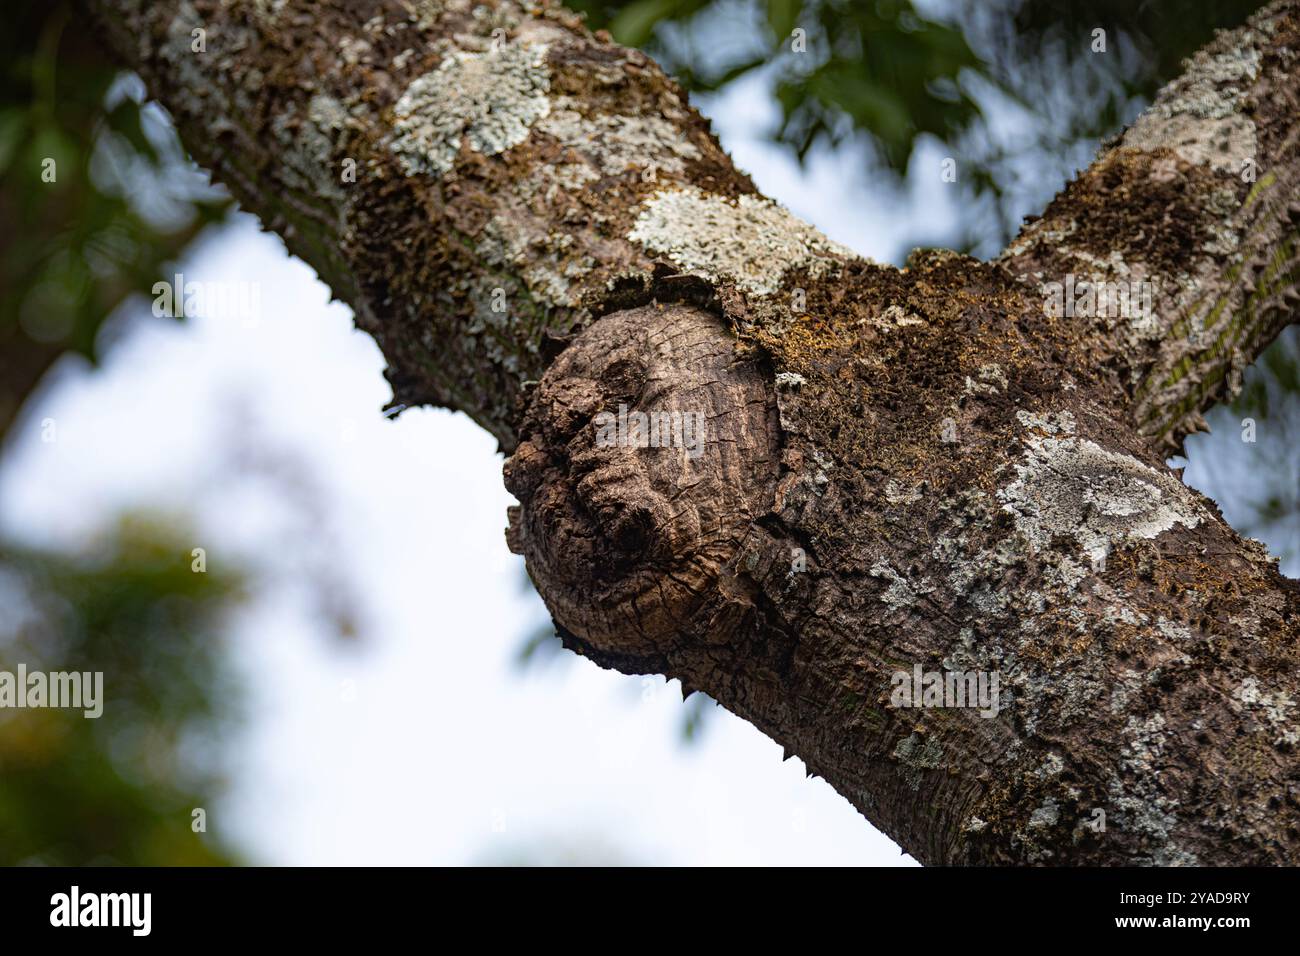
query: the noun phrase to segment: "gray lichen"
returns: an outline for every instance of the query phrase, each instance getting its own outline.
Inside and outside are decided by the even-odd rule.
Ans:
[[[533,124],[550,111],[549,72],[546,63],[547,44],[503,44],[483,52],[452,51],[434,71],[414,79],[395,106],[395,136],[391,145],[406,172],[442,175],[452,168],[463,142],[483,155],[496,155],[525,141]]]
[[[1203,513],[1189,492],[1172,476],[1160,473],[1135,458],[1105,449],[1090,440],[1073,437],[1073,422],[1060,416],[1046,418],[1021,412],[1020,421],[1031,428],[1025,457],[1013,466],[1018,477],[996,493],[1003,509],[1014,517],[1016,526],[1039,552],[1048,550],[1055,535],[1073,536],[1093,563],[1103,560],[1113,547],[1139,539],[1150,539],[1178,524],[1190,529],[1199,525]]]
[[[522,279],[530,294],[538,301],[548,305],[576,306],[577,301],[570,288],[571,279],[579,277],[594,265],[589,256],[573,254],[572,247],[577,243],[572,235],[560,232],[546,232],[538,227],[535,220],[522,218],[511,221],[499,216],[490,219],[483,230],[478,249],[485,262],[515,272]]]
[[[1256,151],[1256,124],[1242,112],[1246,91],[1258,74],[1260,51],[1249,44],[1237,49],[1212,54],[1202,51],[1193,58],[1186,73],[1167,88],[1158,101],[1135,122],[1123,137],[1123,146],[1140,149],[1171,148],[1189,162],[1231,172],[1238,172],[1244,159],[1253,158]]]
[[[745,291],[762,296],[776,292],[787,269],[803,268],[818,277],[846,258],[857,258],[851,250],[830,240],[774,201],[746,194],[735,201],[691,187],[657,192],[645,205],[628,237],[652,252],[666,256],[684,272],[698,274],[713,280],[731,280]]]
[[[272,119],[272,130],[280,144],[281,174],[292,187],[303,192],[316,194],[341,211],[344,206],[345,194],[336,175],[320,176],[320,170],[333,168],[336,145],[347,124],[348,113],[344,104],[326,94],[316,94],[308,103],[306,121],[292,113],[283,113]]]
[[[640,116],[607,114],[585,115],[577,110],[577,102],[567,97],[556,99],[549,114],[537,124],[537,129],[555,137],[561,142],[589,156],[600,171],[606,175],[619,175],[630,167],[676,173],[682,173],[684,160],[699,157],[699,150],[682,136],[674,125],[661,117],[651,114]]]
[[[888,586],[879,599],[896,611],[916,604],[918,596],[934,591],[934,586],[927,580],[922,580],[914,586],[885,562],[879,560],[869,571],[870,576],[882,578],[890,582]]]
[[[1028,826],[1033,829],[1046,829],[1055,826],[1060,818],[1057,801],[1051,797],[1047,797],[1042,805],[1033,811],[1028,822]]]
[[[175,15],[168,25],[166,38],[159,48],[159,56],[168,63],[174,72],[179,93],[188,108],[203,115],[206,111],[204,105],[206,97],[219,93],[204,67],[215,53],[198,52],[193,49],[195,31],[206,30],[205,22],[189,0],[181,0],[176,9]],[[214,132],[231,124],[221,116],[221,111],[213,110],[214,118],[208,130]]]
[[[1300,741],[1300,734],[1290,717],[1295,707],[1295,702],[1284,690],[1271,693],[1261,691],[1257,678],[1248,677],[1243,680],[1237,696],[1244,706],[1260,709],[1271,731],[1277,734],[1273,742],[1277,745],[1293,746]]]
[[[893,752],[893,756],[900,764],[900,770],[912,790],[919,791],[922,780],[922,772],[941,768],[944,756],[943,748],[934,738],[925,738],[915,731],[906,737],[899,740]]]

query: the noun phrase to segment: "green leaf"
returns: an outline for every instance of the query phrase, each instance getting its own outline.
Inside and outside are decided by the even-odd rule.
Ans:
[[[0,111],[0,175],[4,174],[16,152],[16,148],[23,136],[26,129],[26,116],[24,111],[16,108],[11,108]]]
[[[657,23],[671,15],[677,6],[676,0],[639,0],[620,12],[611,23],[610,31],[616,41],[624,45],[638,47],[642,46],[650,39]]]
[[[143,130],[140,105],[128,99],[124,100],[108,113],[106,118],[109,128],[125,137],[137,152],[146,156],[153,165],[158,165],[160,159],[153,144]]]
[[[797,24],[803,5],[802,0],[768,0],[767,16],[769,25],[773,32],[777,41],[782,42],[788,38]]]
[[[46,185],[61,188],[71,182],[77,174],[75,167],[79,154],[78,146],[64,132],[54,125],[45,125],[37,131],[29,146],[27,159],[31,167],[27,172],[33,181],[40,182],[45,160],[50,159],[54,160],[55,183]]]

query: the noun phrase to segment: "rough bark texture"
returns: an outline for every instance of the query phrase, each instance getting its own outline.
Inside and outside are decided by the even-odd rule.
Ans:
[[[396,405],[433,401],[467,411],[501,440],[514,508],[509,530],[569,646],[608,667],[680,677],[776,738],[923,863],[1294,863],[1300,860],[1300,776],[1296,714],[1300,589],[1162,464],[1164,455],[1294,312],[1298,7],[1280,2],[1216,43],[993,264],[946,253],[916,254],[902,271],[855,257],[753,190],[676,87],[646,57],[589,34],[563,9],[455,2],[286,3],[92,0],[115,47],[175,116],[187,145],[346,299],[386,353]],[[1071,272],[1162,281],[1143,321],[1047,315],[1041,286]],[[997,715],[959,708],[893,706],[893,676],[913,670],[995,672],[1002,683]],[[601,441],[602,415],[621,408],[702,417],[706,441],[647,448]],[[1253,185],[1238,175],[1248,148],[1259,169]],[[207,53],[191,52],[192,29],[206,29]]]
[[[1300,87],[1296,77],[1300,35],[1289,8],[1278,6],[1240,30],[1222,33],[1187,63],[1183,76],[1162,90],[1155,103],[1033,222],[1000,258],[1010,270],[1032,284],[1073,273],[1107,282],[1148,283],[1154,288],[1151,314],[1112,317],[1094,323],[1090,348],[1096,360],[1111,369],[1128,400],[1130,420],[1165,453],[1177,452],[1188,432],[1205,429],[1202,410],[1239,390],[1243,370],[1298,312],[1300,269]]]

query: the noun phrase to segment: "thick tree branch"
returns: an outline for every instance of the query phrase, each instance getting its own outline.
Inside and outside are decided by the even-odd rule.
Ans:
[[[1074,288],[1078,314],[1061,320],[1079,325],[1094,360],[1112,370],[1129,403],[1131,420],[1166,453],[1177,452],[1186,434],[1205,428],[1202,412],[1239,391],[1242,372],[1286,325],[1300,315],[1300,65],[1296,60],[1300,42],[1292,4],[1275,3],[1251,18],[1244,28],[1223,32],[1186,64],[1185,74],[1162,90],[1153,104],[1007,248],[1000,261],[1034,287]],[[1092,283],[1121,295],[1108,300],[1085,304]]]
[[[89,0],[113,25],[114,45],[175,115],[187,143],[355,308],[388,357],[396,402],[438,401],[465,410],[497,435],[508,452],[506,483],[520,500],[509,529],[568,645],[609,667],[677,676],[763,728],[923,862],[1234,863],[1300,860],[1300,774],[1295,757],[1300,595],[1255,543],[1243,541],[1162,465],[1162,449],[1137,429],[1140,388],[1166,353],[1129,330],[1047,316],[1033,274],[1079,262],[1140,262],[1142,216],[1111,220],[1074,258],[1049,258],[1067,239],[1030,230],[1001,264],[932,252],[896,271],[853,256],[761,196],[735,171],[677,88],[645,57],[589,35],[565,12],[499,3],[320,3],[308,11],[256,2]],[[894,679],[915,669],[997,676],[1002,697],[982,707],[899,706]],[[1048,212],[1050,219],[1100,195],[1131,166],[1141,193],[1147,152],[1186,179],[1193,163],[1145,140],[1141,152],[1110,153]],[[1224,226],[1198,197],[1157,239],[1166,251]],[[1275,6],[1264,75],[1272,77],[1293,58],[1294,3]],[[1295,190],[1279,177],[1240,209],[1273,209],[1267,224],[1245,225],[1239,248],[1273,228]],[[664,426],[652,444],[624,425],[642,412]],[[1070,213],[1075,246],[1096,221]],[[1184,267],[1203,277],[1205,254],[1192,252]],[[194,29],[207,30],[207,53],[191,51]],[[1258,132],[1264,156],[1291,155]]]
[[[342,2],[303,6],[242,2],[99,0],[91,5],[108,23],[114,46],[170,110],[194,154],[356,310],[358,325],[375,335],[388,358],[395,405],[436,403],[466,411],[511,449],[518,397],[576,332],[613,304],[648,300],[653,271],[651,250],[629,237],[644,201],[663,191],[691,185],[705,204],[748,195],[758,214],[794,224],[737,172],[678,88],[644,55],[589,35],[575,16],[556,6],[529,14],[514,3]]]

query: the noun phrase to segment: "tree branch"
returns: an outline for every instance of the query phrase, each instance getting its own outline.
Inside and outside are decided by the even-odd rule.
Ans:
[[[708,197],[750,196],[767,215],[779,215],[734,168],[683,93],[645,56],[584,32],[577,16],[548,5],[531,15],[513,3],[323,3],[302,11],[257,3],[103,1],[90,4],[109,25],[114,47],[167,106],[194,154],[356,310],[358,324],[377,338],[389,362],[394,405],[435,403],[465,411],[511,449],[519,396],[578,330],[615,304],[650,300],[652,255],[629,235],[642,202],[662,191],[691,185]]]
[[[1080,303],[1092,282],[1132,298],[1109,310],[1101,302],[1062,320],[1079,326],[1094,360],[1112,371],[1127,400],[1131,420],[1167,454],[1178,452],[1186,434],[1205,428],[1202,412],[1239,392],[1243,371],[1300,312],[1300,200],[1300,79],[1297,75],[1295,4],[1278,1],[1258,13],[1242,28],[1223,32],[1186,64],[1185,74],[1161,90],[1152,106],[1106,148],[1005,251],[1000,261],[1032,286],[1048,287],[1047,298],[1071,281]]]

